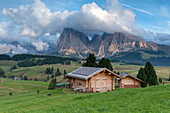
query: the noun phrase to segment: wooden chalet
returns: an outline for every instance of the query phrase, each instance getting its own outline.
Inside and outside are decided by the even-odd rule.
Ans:
[[[122,73],[124,74],[120,74],[121,78],[118,78],[118,87],[123,88],[140,88],[141,86],[141,84],[143,81],[133,76],[126,73]]]
[[[115,90],[115,81],[116,77],[120,78],[120,76],[105,68],[89,67],[82,67],[72,72],[67,75],[66,76],[67,79],[69,79],[69,87],[72,88],[80,88],[84,89],[84,92],[102,92],[111,91]]]

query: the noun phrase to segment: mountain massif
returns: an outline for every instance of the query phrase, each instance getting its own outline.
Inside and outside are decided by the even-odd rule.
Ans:
[[[86,55],[91,52],[93,52],[95,53],[97,57],[109,57],[117,55],[119,53],[126,52],[145,51],[152,51],[156,52],[161,51],[168,55],[170,52],[169,50],[170,46],[160,45],[153,42],[148,42],[134,35],[123,32],[116,32],[113,34],[107,33],[103,33],[103,35],[94,35],[91,40],[84,34],[83,33],[73,29],[67,28],[66,27],[63,31],[63,32],[59,38],[57,44],[57,52],[61,54],[70,55],[77,55],[81,57]]]

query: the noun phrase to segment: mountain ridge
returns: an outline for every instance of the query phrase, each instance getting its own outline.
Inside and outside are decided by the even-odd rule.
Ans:
[[[86,56],[87,54],[91,52],[95,53],[97,57],[101,58],[102,57],[110,57],[115,55],[116,53],[134,51],[138,50],[157,51],[163,51],[167,53],[168,55],[170,52],[170,50],[168,49],[170,46],[162,45],[150,41],[150,42],[145,41],[142,39],[132,34],[126,33],[127,32],[122,32],[108,33],[104,32],[103,35],[101,35],[95,34],[90,41],[87,36],[83,33],[77,30],[76,30],[69,28],[65,28],[61,34],[58,40],[57,45],[57,53],[61,54],[70,55],[74,55],[78,54],[82,56]]]

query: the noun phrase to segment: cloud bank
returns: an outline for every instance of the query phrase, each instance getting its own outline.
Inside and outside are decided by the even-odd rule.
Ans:
[[[21,6],[17,9],[3,9],[2,14],[7,17],[11,21],[7,22],[0,23],[0,41],[6,40],[6,42],[11,41],[17,41],[23,44],[28,44],[34,46],[37,51],[46,51],[50,48],[49,45],[50,44],[56,45],[56,41],[59,36],[58,33],[61,33],[64,28],[68,27],[76,29],[83,32],[88,35],[93,35],[96,33],[107,32],[112,33],[117,32],[121,32],[123,31],[131,33],[144,38],[144,39],[155,40],[159,35],[149,32],[139,27],[135,24],[136,16],[134,12],[130,9],[123,7],[118,0],[107,0],[103,9],[94,2],[88,4],[84,4],[79,11],[75,11],[69,12],[66,10],[62,12],[58,11],[52,13],[49,8],[40,0],[34,0],[33,3],[25,6]],[[145,12],[149,14],[151,13]]]

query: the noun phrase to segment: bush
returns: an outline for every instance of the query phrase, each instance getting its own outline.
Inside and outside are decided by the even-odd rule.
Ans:
[[[10,92],[9,95],[12,96],[12,92]]]
[[[54,90],[55,89],[55,85],[57,82],[56,83],[56,78],[52,79],[49,85],[48,90]]]

